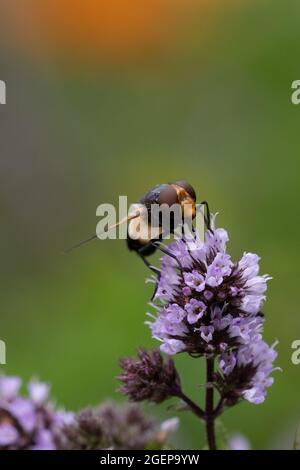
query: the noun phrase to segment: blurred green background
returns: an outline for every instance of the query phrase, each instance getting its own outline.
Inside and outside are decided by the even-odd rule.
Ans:
[[[128,252],[123,241],[98,241],[67,256],[60,255],[63,249],[95,232],[96,208],[102,202],[117,203],[119,195],[126,194],[132,203],[154,184],[180,178],[191,181],[200,197],[207,199],[213,212],[219,212],[218,224],[227,228],[230,235],[230,251],[236,259],[246,250],[262,255],[262,271],[272,275],[265,307],[267,341],[279,340],[277,365],[282,367],[263,405],[242,404],[225,413],[222,420],[229,432],[240,431],[249,438],[254,448],[276,448],[291,447],[296,426],[300,418],[299,381],[300,368],[291,363],[291,342],[300,337],[300,318],[298,306],[299,261],[300,107],[291,105],[291,81],[299,79],[300,5],[293,1],[254,1],[175,2],[173,7],[153,10],[148,24],[149,10],[142,16],[124,13],[124,2],[114,0],[105,29],[102,25],[103,15],[90,13],[95,25],[89,29],[89,8],[93,2],[81,2],[86,29],[80,30],[80,13],[68,10],[68,0],[61,2],[49,25],[42,24],[49,13],[32,0],[18,2],[28,7],[19,9],[16,0],[3,2],[0,23],[0,78],[7,83],[7,105],[0,106],[1,304],[0,338],[7,343],[7,365],[2,368],[5,373],[21,375],[26,381],[34,374],[51,383],[54,397],[68,409],[76,409],[112,396],[123,399],[116,391],[119,357],[133,354],[138,346],[157,346],[144,322],[153,287],[143,281],[150,274],[135,255]],[[204,441],[203,425],[187,413],[180,413],[181,425],[175,441],[178,448],[202,448]],[[175,359],[183,372],[185,388],[196,398],[203,399],[201,360],[181,356]],[[174,416],[175,412],[165,404],[159,407],[146,407],[161,418]],[[98,20],[100,30],[109,32],[96,38]],[[146,21],[144,26],[134,29],[141,17]],[[54,22],[64,15],[67,23]],[[128,34],[134,30],[135,34],[126,42]],[[154,2],[161,7],[165,0]]]

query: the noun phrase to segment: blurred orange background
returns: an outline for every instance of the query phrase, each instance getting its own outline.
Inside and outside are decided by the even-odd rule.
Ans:
[[[99,52],[110,61],[127,59],[134,56],[138,56],[148,51],[148,53],[171,44],[172,38],[181,31],[196,9],[202,8],[202,14],[218,4],[222,0],[153,0],[149,1],[133,0],[38,0],[4,0],[2,7],[8,34],[13,34],[15,40],[24,47],[29,47],[32,51],[42,53],[46,51],[54,53],[75,53],[82,58]]]

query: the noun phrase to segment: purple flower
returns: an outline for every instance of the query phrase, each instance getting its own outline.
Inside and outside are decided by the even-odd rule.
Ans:
[[[216,252],[225,253],[226,251],[226,244],[229,240],[228,234],[226,230],[222,228],[218,228],[216,229],[214,228],[215,222],[215,217],[213,217],[212,220],[213,234],[209,231],[206,232],[205,241],[205,247],[208,252],[211,248],[212,249]]]
[[[29,395],[32,401],[38,406],[43,404],[47,401],[49,394],[49,387],[47,384],[39,382],[35,380],[29,383],[28,386]]]
[[[230,256],[222,253],[218,253],[211,264],[208,266],[205,281],[208,286],[215,287],[219,286],[223,282],[223,278],[231,273],[233,263],[231,261]]]
[[[16,428],[12,424],[6,423],[2,423],[4,424],[0,424],[0,448],[9,446],[14,444],[18,441],[19,434]]]
[[[201,301],[200,301],[193,298],[185,305],[185,309],[188,314],[187,319],[187,320],[189,324],[193,324],[197,322],[204,314],[206,310],[206,305]]]
[[[219,360],[219,366],[220,368],[226,376],[230,375],[237,363],[237,360],[236,355],[229,353],[223,353],[220,359]]]
[[[252,277],[257,275],[259,271],[259,263],[260,259],[258,255],[251,253],[246,253],[246,251],[238,264],[239,269],[243,272],[243,277],[246,278],[252,278]]]
[[[259,257],[252,253],[244,253],[239,262],[234,262],[226,251],[226,244],[228,240],[228,233],[223,229],[214,229],[214,233],[206,232],[204,243],[196,237],[192,240],[183,238],[170,244],[168,248],[172,255],[165,254],[162,259],[161,274],[157,282],[157,287],[154,299],[157,312],[152,322],[149,323],[153,336],[162,342],[161,350],[169,355],[184,352],[198,356],[202,354],[212,353],[217,354],[225,352],[225,344],[229,352],[237,346],[261,338],[262,320],[261,310],[265,297],[265,293],[269,276],[265,275],[259,275]],[[213,227],[216,222],[213,218]]]
[[[41,430],[37,432],[36,438],[36,442],[32,448],[30,449],[33,450],[55,450],[57,449],[57,445],[54,441],[52,433],[49,430],[45,429],[41,429]]]
[[[255,315],[261,308],[262,304],[266,297],[262,296],[251,295],[247,295],[242,299],[241,304],[241,309],[246,313]]]
[[[66,413],[62,411],[55,410],[53,406],[48,399],[48,385],[35,381],[30,382],[28,386],[29,392],[29,396],[19,396],[19,390],[21,383],[21,379],[17,377],[1,376],[0,379],[0,449],[39,449],[43,450],[56,448],[56,436],[62,427]]]
[[[183,273],[184,280],[186,285],[192,289],[196,290],[198,292],[202,292],[205,288],[205,281],[204,276],[197,271],[198,270],[193,270],[191,273],[187,272]]]
[[[36,420],[36,416],[34,403],[26,398],[16,397],[10,404],[9,409],[10,413],[19,423],[26,433],[31,433],[34,429]]]
[[[233,321],[233,316],[230,314],[224,314],[222,309],[217,305],[211,308],[211,320],[212,325],[216,331],[222,331],[222,330],[226,331],[229,335],[230,337],[230,328],[229,328]]]
[[[162,265],[161,274],[158,281],[156,286],[156,290],[153,296],[153,300],[157,300],[160,299],[164,301],[171,301],[174,297],[177,291],[177,287],[179,284],[179,276],[175,269],[176,265],[176,261],[172,257],[168,256],[162,258]]]
[[[262,320],[260,317],[236,317],[232,319],[231,318],[228,329],[228,333],[231,338],[237,338],[240,344],[247,344],[253,341],[261,340]]]
[[[171,323],[181,323],[185,316],[186,315],[185,312],[178,304],[174,303],[175,304],[169,304],[166,308],[166,319]]]
[[[185,344],[183,341],[174,339],[168,339],[160,346],[160,350],[165,353],[169,355],[173,355],[177,353],[181,352],[185,350]]]
[[[214,293],[210,290],[205,290],[203,294],[204,299],[208,301],[212,300],[214,296]]]
[[[188,330],[183,322],[181,323],[172,323],[165,319],[163,319],[159,317],[153,323],[149,322],[145,322],[150,325],[152,332],[154,338],[160,339],[160,336],[162,332],[166,337],[168,336],[181,337],[185,336]],[[175,341],[177,340],[172,340]]]
[[[264,276],[255,276],[252,278],[248,279],[246,283],[245,282],[245,287],[247,290],[249,294],[256,295],[260,295],[262,294],[266,291],[267,287],[267,283],[266,285],[267,280],[271,279],[272,278],[266,275]]]
[[[213,335],[214,331],[214,327],[212,326],[201,326],[199,329],[201,338],[207,343],[211,342],[212,340]]]
[[[234,351],[222,354],[219,361],[219,366],[224,375],[221,380],[224,393],[228,401],[234,404],[239,399],[243,398],[252,403],[257,404],[262,403],[265,399],[267,388],[273,384],[273,378],[269,375],[275,370],[273,363],[277,356],[274,346],[270,348],[260,337],[257,340],[241,346]]]
[[[178,239],[175,243],[170,246],[170,252],[178,259],[180,259],[181,265],[184,268],[190,268],[192,262],[188,245],[183,239]],[[177,266],[176,259],[175,261],[173,257],[173,266]]]
[[[5,399],[9,400],[17,396],[19,390],[21,385],[21,380],[19,377],[13,376],[0,376],[0,399]]]
[[[184,296],[190,296],[191,294],[191,289],[189,287],[185,286],[182,288],[182,292]]]

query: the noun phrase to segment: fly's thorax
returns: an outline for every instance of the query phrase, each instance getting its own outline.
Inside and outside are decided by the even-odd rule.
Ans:
[[[194,197],[184,188],[176,184],[171,185],[173,186],[177,194],[178,205],[179,204],[180,205],[182,213],[182,217],[188,219],[194,219],[196,215],[196,196]]]

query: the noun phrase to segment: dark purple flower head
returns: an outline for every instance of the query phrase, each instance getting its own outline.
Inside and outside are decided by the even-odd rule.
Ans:
[[[193,355],[212,354],[216,355],[260,336],[263,320],[260,310],[265,298],[266,282],[271,277],[259,275],[259,257],[251,253],[245,253],[239,262],[233,262],[230,256],[226,253],[227,233],[223,228],[213,229],[213,233],[207,231],[204,244],[196,235],[194,239],[180,239],[169,245],[168,249],[173,256],[164,255],[162,259],[161,272],[153,299],[157,313],[153,321],[149,323],[153,336],[162,342],[160,349],[170,355],[180,352],[187,352]]]
[[[56,435],[63,423],[72,419],[72,414],[61,411],[55,410],[48,397],[49,393],[49,389],[48,385],[37,381],[31,381],[28,386],[28,396],[24,397],[19,394],[19,389],[21,385],[21,380],[19,377],[7,376],[0,376],[0,449],[18,449],[49,450],[56,449]]]
[[[60,448],[67,450],[74,449],[78,450],[109,449],[143,450],[149,447],[159,449],[165,445],[170,433],[176,430],[178,423],[176,418],[171,419],[159,424],[144,414],[137,405],[133,404],[120,406],[112,402],[107,402],[98,407],[84,409],[77,414],[74,421],[63,428],[61,435],[61,441]]]
[[[174,364],[171,359],[164,360],[162,356],[158,350],[146,351],[141,349],[138,353],[138,358],[123,358],[120,362],[123,371],[119,378],[122,383],[120,390],[123,394],[127,395],[131,401],[139,401],[146,400],[157,403],[162,402],[168,398],[177,395],[180,390],[180,381]],[[176,312],[170,312],[170,315],[176,315]]]

